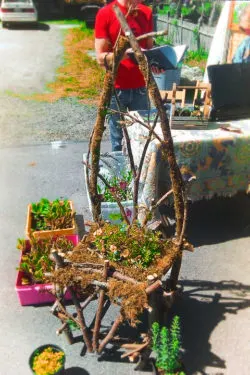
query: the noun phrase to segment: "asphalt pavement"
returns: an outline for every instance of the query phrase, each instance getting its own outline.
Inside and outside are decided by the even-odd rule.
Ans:
[[[81,341],[70,346],[62,335],[57,337],[55,332],[58,327],[58,320],[50,314],[50,306],[37,307],[20,305],[14,288],[20,251],[16,249],[16,239],[24,236],[27,204],[45,197],[50,199],[61,198],[68,198],[74,201],[79,228],[81,229],[82,218],[90,218],[84,182],[82,155],[87,149],[87,142],[54,142],[49,144],[21,147],[0,148],[1,192],[0,196],[1,250],[1,287],[0,291],[1,305],[0,313],[1,329],[0,352],[0,375],[29,375],[28,358],[32,351],[42,344],[53,343],[62,347],[66,353],[66,375],[136,374],[141,375],[149,372],[134,372],[135,365],[119,359],[119,355],[110,352],[101,357],[90,355],[81,356],[83,346]],[[188,374],[229,375],[249,375],[249,363],[250,312],[249,289],[250,281],[249,272],[250,198],[241,193],[230,199],[220,198],[196,203],[191,206],[188,228],[189,238],[195,245],[194,253],[185,252],[183,259],[180,282],[183,292],[181,299],[176,303],[171,314],[179,314],[181,318],[183,337],[184,360]],[[107,326],[113,321],[112,310],[103,323]],[[88,311],[87,320],[91,320],[95,306],[93,304]],[[110,150],[109,142],[104,142],[103,151]]]

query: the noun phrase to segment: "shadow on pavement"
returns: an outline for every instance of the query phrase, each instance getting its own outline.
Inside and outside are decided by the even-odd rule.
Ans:
[[[121,357],[124,352],[125,351],[120,351],[119,348],[114,346],[112,349],[104,349],[104,352],[103,352],[98,360],[98,362],[102,362],[103,361],[107,362],[122,363],[128,363],[128,358],[121,358]],[[134,371],[140,370],[141,371],[145,372],[145,374],[149,373],[152,374],[152,365],[147,356],[146,355],[145,361],[143,358],[137,362],[134,363]]]
[[[35,24],[23,23],[19,23],[7,24],[7,29],[14,30],[37,30],[46,31],[50,30],[50,26],[48,24],[39,22]]]
[[[226,369],[226,363],[224,359],[212,352],[209,341],[212,333],[216,327],[221,321],[226,319],[226,314],[237,314],[240,310],[250,308],[250,301],[247,297],[247,292],[250,292],[250,286],[233,281],[227,281],[213,282],[198,280],[180,280],[179,284],[186,289],[183,293],[181,299],[178,300],[174,306],[169,317],[169,322],[175,314],[180,315],[183,330],[182,334],[183,340],[183,347],[185,351],[183,358],[184,363],[187,368],[187,373],[191,375],[197,373],[205,375],[204,368],[208,366],[222,369]]]
[[[50,30],[50,26],[48,24],[39,22],[39,24],[38,22],[36,29],[37,27],[37,30],[47,31]]]
[[[214,244],[228,241],[234,239],[250,236],[250,196],[244,193],[239,193],[230,198],[218,197],[208,200],[204,200],[190,204],[187,229],[188,240],[196,246],[200,246],[206,244]]]
[[[66,369],[64,373],[66,375],[90,375],[89,372],[84,369],[83,369],[79,367],[72,367],[67,369]]]
[[[85,233],[86,233],[84,223],[84,219],[83,215],[77,214],[76,216],[75,214],[75,218],[78,234],[80,239],[80,241]]]
[[[186,232],[187,239],[196,247],[204,245],[208,245],[226,242],[230,240],[250,236],[250,196],[243,192],[240,192],[232,197],[217,197],[207,200],[206,199],[195,202],[189,202],[187,227]],[[172,226],[166,227],[167,234],[171,237],[174,233],[174,220],[175,214],[172,206],[163,205],[160,209],[161,214],[169,219]]]

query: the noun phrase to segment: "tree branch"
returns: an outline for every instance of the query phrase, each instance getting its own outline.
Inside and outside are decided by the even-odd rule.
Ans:
[[[175,158],[174,147],[167,115],[157,86],[154,80],[151,70],[149,69],[147,60],[145,56],[142,52],[138,43],[126,21],[124,16],[118,6],[114,4],[113,8],[122,28],[130,43],[134,51],[137,62],[146,82],[151,96],[158,111],[161,122],[161,126],[164,142],[164,148],[167,154],[170,171],[170,178],[172,183],[176,218],[176,228],[177,238],[179,238],[181,233],[183,218],[183,196],[182,192],[183,186],[183,182],[181,174]]]

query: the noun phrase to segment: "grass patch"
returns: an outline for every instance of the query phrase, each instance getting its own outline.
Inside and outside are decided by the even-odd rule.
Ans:
[[[62,98],[71,97],[78,97],[82,102],[95,104],[97,103],[102,89],[105,71],[97,64],[96,60],[92,59],[86,52],[94,50],[94,35],[93,30],[86,27],[84,22],[81,27],[67,30],[64,42],[65,53],[64,58],[64,65],[58,69],[56,81],[48,84],[46,86],[49,91],[48,93],[40,94],[35,94],[29,99],[34,99],[38,101],[44,101],[53,102]]]
[[[208,52],[202,48],[201,49],[194,51],[188,51],[184,60],[184,64],[185,64],[192,67],[198,67],[204,72],[205,70],[208,57]]]
[[[73,19],[68,18],[70,19],[50,20],[46,20],[42,21],[50,24],[63,25],[73,24],[71,25],[81,25],[83,24],[83,20],[82,22],[81,20],[72,18]]]

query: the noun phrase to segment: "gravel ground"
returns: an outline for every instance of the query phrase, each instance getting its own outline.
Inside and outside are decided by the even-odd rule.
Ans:
[[[63,28],[55,25],[36,29],[19,28],[7,29],[0,29],[0,55],[4,57],[1,61],[0,72],[0,147],[6,147],[38,144],[61,140],[68,141],[81,141],[88,140],[96,118],[96,106],[82,105],[74,98],[60,100],[54,103],[39,102],[22,99],[22,94],[43,93],[46,89],[46,83],[53,81],[56,76],[56,70],[63,62]]]
[[[0,96],[0,147],[4,147],[26,145],[46,143],[59,140],[70,141],[81,141],[88,140],[96,117],[96,107],[81,104],[75,99],[66,99],[60,100],[54,103],[41,103],[33,101],[26,101],[21,99],[8,96]]]
[[[41,23],[37,29],[22,28],[0,29],[0,56],[1,60],[0,69],[0,148],[7,147],[39,144],[55,141],[85,141],[89,139],[96,117],[96,107],[82,104],[73,98],[64,99],[53,103],[39,102],[22,99],[26,95],[46,92],[46,83],[56,80],[56,69],[63,64],[63,41],[65,30],[71,25],[49,25]],[[103,139],[109,139],[108,129],[104,135]]]

